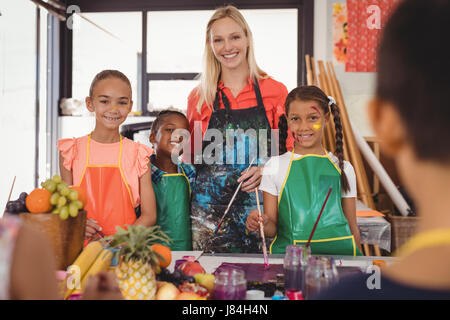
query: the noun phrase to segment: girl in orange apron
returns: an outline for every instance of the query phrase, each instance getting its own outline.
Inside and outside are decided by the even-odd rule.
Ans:
[[[85,208],[88,214],[88,219],[94,219],[102,229],[101,232],[105,235],[111,235],[115,233],[116,226],[132,225],[136,220],[136,216],[130,189],[125,177],[121,166],[122,150],[123,146],[122,137],[120,137],[120,148],[117,157],[117,165],[113,165],[101,164],[93,165],[89,163],[89,156],[91,136],[89,134],[87,146],[87,156],[85,168],[79,185],[84,189],[89,198]]]
[[[90,96],[85,99],[88,110],[95,113],[96,121],[95,129],[90,135],[79,138],[58,140],[58,150],[60,150],[60,169],[62,179],[70,185],[80,186],[86,193],[88,200],[86,206],[88,220],[86,231],[86,238],[92,240],[104,235],[111,235],[116,232],[116,228],[134,224],[153,225],[156,221],[156,206],[154,194],[150,178],[149,160],[152,150],[148,147],[122,137],[119,132],[119,127],[126,119],[132,107],[131,92],[131,86],[127,77],[118,71],[112,70],[106,70],[99,73],[94,79],[91,85]],[[136,211],[140,211],[140,217],[137,216]]]

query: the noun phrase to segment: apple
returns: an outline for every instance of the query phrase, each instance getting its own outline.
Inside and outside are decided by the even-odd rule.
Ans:
[[[207,299],[211,298],[211,295],[208,289],[197,283],[188,283],[186,282],[178,286],[178,288],[181,292],[185,292],[194,293],[203,298]]]
[[[175,299],[176,300],[206,300],[206,298],[204,297],[202,297],[195,293],[191,292],[181,292],[180,295],[179,293]]]
[[[204,287],[211,293],[214,289],[214,285],[215,277],[213,274],[207,274],[199,273],[194,275],[195,282]]]
[[[176,286],[174,284],[170,283],[164,283],[159,289],[156,294],[156,300],[174,300],[178,295],[179,297],[180,292]]]
[[[179,269],[185,274],[189,276],[193,276],[199,273],[206,273],[204,269],[200,264],[199,262],[195,261],[189,261],[182,263],[179,267]]]
[[[159,290],[159,288],[160,288],[164,285],[170,282],[164,281],[158,281],[157,279],[156,284],[157,290]]]

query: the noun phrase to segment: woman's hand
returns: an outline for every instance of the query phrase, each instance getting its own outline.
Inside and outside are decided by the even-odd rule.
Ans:
[[[101,272],[96,275],[92,276],[91,275],[88,279],[84,290],[82,300],[120,300],[124,299],[119,287],[117,280],[115,277],[115,275],[110,272]]]
[[[258,231],[259,231],[260,227],[260,223],[266,224],[268,220],[268,217],[263,214],[262,215],[260,219],[259,215],[258,210],[254,209],[249,214],[246,221],[246,226],[248,230],[253,232]]]
[[[91,219],[87,219],[86,224],[85,239],[93,241],[99,240],[101,237],[102,233],[102,229],[95,220]]]
[[[250,193],[255,191],[255,188],[259,187],[260,184],[262,179],[262,173],[263,165],[259,167],[251,167],[247,170],[245,170],[241,173],[241,177],[237,180],[239,182],[244,181],[241,187],[242,191]]]

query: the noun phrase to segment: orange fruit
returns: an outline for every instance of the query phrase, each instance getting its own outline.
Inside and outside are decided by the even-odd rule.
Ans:
[[[36,188],[26,197],[25,203],[27,208],[30,212],[31,213],[45,213],[49,212],[52,208],[52,206],[50,202],[51,194],[52,193],[45,189]]]
[[[164,258],[164,260],[163,260],[158,257],[159,262],[159,266],[162,268],[166,268],[170,265],[172,257],[171,251],[170,248],[164,245],[160,244],[153,244],[151,248],[152,248],[152,250]]]
[[[74,190],[78,192],[78,200],[82,202],[83,204],[83,209],[86,206],[87,202],[87,197],[86,193],[83,188],[82,188],[79,186],[70,186],[69,189]]]

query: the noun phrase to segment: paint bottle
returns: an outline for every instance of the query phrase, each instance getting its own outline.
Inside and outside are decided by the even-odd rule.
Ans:
[[[306,248],[305,246],[297,245],[290,245],[286,247],[286,251],[283,268],[284,272],[284,285],[285,291],[291,290],[300,291],[304,291],[304,277],[306,269],[308,258],[310,255],[310,247]]]
[[[326,257],[311,257],[308,262],[307,269],[305,273],[305,299],[311,299],[325,289],[337,283],[338,281],[338,275],[336,267],[332,258]]]
[[[245,300],[247,291],[247,287],[245,275],[245,272],[242,270],[231,268],[221,269],[216,275],[215,278],[214,287],[214,291],[213,295],[215,300]]]

